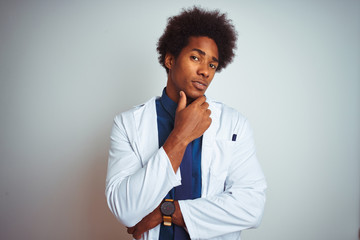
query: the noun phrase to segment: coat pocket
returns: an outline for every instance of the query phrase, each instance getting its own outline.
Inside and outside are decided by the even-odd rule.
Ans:
[[[208,195],[213,195],[221,193],[225,190],[225,183],[227,174],[224,172],[220,174],[216,172],[217,173],[214,173],[210,172],[209,176]]]
[[[224,191],[226,186],[226,180],[228,173],[229,168],[233,157],[233,151],[235,142],[226,140],[217,140],[215,145],[213,149],[213,153],[211,156],[211,160],[209,168],[209,177],[207,193],[208,195],[212,195],[220,193]]]

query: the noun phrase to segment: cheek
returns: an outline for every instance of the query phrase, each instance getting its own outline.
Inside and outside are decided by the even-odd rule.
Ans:
[[[193,76],[196,75],[197,71],[197,67],[199,67],[195,64],[193,63],[189,63],[185,65],[184,65],[182,69],[183,75],[189,76]]]
[[[189,64],[185,64],[178,66],[178,68],[176,72],[176,74],[178,78],[179,81],[186,81],[186,79],[190,77],[192,72],[194,71],[192,66]]]

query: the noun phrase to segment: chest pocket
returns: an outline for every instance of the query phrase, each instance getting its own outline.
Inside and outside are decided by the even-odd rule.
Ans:
[[[212,195],[220,193],[224,191],[226,184],[226,179],[228,175],[228,171],[231,166],[231,162],[233,159],[233,154],[235,141],[223,140],[217,140],[215,143],[210,156],[209,174],[207,190],[207,195]]]

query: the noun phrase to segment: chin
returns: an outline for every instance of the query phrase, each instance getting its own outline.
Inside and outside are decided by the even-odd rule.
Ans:
[[[187,93],[185,91],[187,98],[191,101],[192,101],[204,95],[206,93],[204,92],[200,92],[196,91],[198,92],[193,93],[195,92]]]

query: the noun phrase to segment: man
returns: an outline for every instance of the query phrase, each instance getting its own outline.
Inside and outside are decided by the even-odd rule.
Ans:
[[[165,67],[167,74],[167,84],[161,97],[154,98],[145,103],[115,117],[111,140],[106,188],[106,195],[109,207],[118,220],[128,227],[128,233],[137,239],[240,239],[241,230],[258,226],[263,213],[266,183],[255,154],[255,149],[252,134],[246,118],[236,111],[218,102],[209,99],[204,95],[215,74],[231,62],[234,55],[236,33],[233,26],[226,16],[216,11],[208,11],[195,7],[170,18],[164,33],[158,43],[159,61]]]

